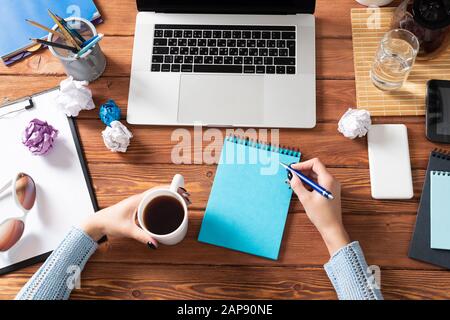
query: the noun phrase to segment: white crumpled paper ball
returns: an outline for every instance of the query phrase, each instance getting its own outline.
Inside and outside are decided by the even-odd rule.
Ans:
[[[126,152],[128,147],[130,143],[130,140],[133,136],[131,132],[119,121],[114,121],[110,123],[110,127],[106,127],[106,128],[102,133],[103,139],[106,147],[113,152]]]
[[[370,114],[367,110],[361,109],[352,109],[350,108],[342,117],[339,122],[338,127],[338,131],[343,134],[346,138],[354,139],[358,137],[362,137],[366,135],[371,125],[371,118]]]
[[[73,117],[77,117],[81,110],[91,110],[95,108],[95,105],[92,98],[92,94],[91,90],[87,87],[89,83],[86,81],[75,81],[72,76],[60,82],[60,89],[58,94],[56,98],[57,107],[61,110],[68,116]]]

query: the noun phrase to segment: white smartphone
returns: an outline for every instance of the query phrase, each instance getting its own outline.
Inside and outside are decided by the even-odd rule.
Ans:
[[[385,125],[372,125],[368,134],[368,147],[371,187],[371,194],[374,199],[410,199],[414,196],[407,130],[406,126],[401,124],[389,124]]]

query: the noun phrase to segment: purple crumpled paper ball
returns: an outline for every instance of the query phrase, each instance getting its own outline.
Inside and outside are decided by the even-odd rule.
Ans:
[[[22,143],[29,149],[32,154],[37,155],[44,155],[48,153],[51,149],[58,134],[58,130],[56,130],[53,126],[49,125],[46,121],[42,121],[38,119],[33,119],[35,120],[30,121],[23,134]]]

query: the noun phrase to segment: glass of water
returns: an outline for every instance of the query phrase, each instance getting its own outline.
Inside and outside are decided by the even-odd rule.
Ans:
[[[386,33],[382,39],[374,60],[370,75],[372,81],[375,86],[382,90],[393,90],[400,89],[407,78],[413,66],[419,50],[419,42],[416,36],[412,33],[403,29],[395,29]]]

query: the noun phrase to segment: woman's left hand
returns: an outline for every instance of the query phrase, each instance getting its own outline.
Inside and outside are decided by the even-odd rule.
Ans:
[[[138,226],[135,221],[137,208],[143,197],[143,194],[139,194],[128,198],[112,206],[100,211],[86,219],[81,225],[81,229],[85,231],[90,237],[96,241],[100,240],[103,236],[107,236],[125,238],[131,238],[155,248],[158,246],[157,241],[152,238],[149,234]]]

